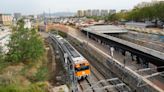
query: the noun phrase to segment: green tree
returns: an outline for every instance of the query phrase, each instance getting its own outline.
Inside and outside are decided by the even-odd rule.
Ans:
[[[7,60],[10,62],[24,62],[36,60],[40,58],[43,54],[44,50],[44,45],[42,40],[36,31],[37,30],[24,28],[24,23],[23,19],[22,19],[18,21],[17,26],[16,28],[13,28],[13,32],[11,36],[11,40],[10,40],[8,45],[9,49],[9,52],[7,54]]]
[[[150,20],[155,20],[155,24],[157,24],[157,21],[160,20],[164,21],[164,1],[160,1],[162,2],[155,3],[144,7],[136,7],[130,11],[123,13],[125,12],[114,13],[116,14],[110,14],[106,16],[92,16],[87,18],[92,18],[96,20],[104,19],[107,23],[109,21],[114,22],[123,20],[127,20],[132,21],[130,20],[137,21],[144,21],[148,20],[152,21]]]
[[[156,18],[157,18],[164,21],[164,2],[161,1],[161,2],[154,5],[153,7],[155,12]]]
[[[160,3],[156,3],[148,6],[142,7],[140,8],[136,7],[128,13],[128,15],[127,19],[130,20],[140,21],[151,20],[163,20],[164,22],[164,2],[158,2]]]
[[[109,21],[113,21],[114,22],[119,20],[119,18],[117,14],[111,14],[113,15],[109,15],[108,18]]]

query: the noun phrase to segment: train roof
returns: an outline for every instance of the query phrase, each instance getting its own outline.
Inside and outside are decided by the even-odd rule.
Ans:
[[[70,53],[74,58],[79,57],[80,57],[80,55],[69,43],[65,42],[66,43],[63,43],[69,51]]]
[[[68,53],[70,57],[71,56],[73,61],[75,62],[73,63],[80,63],[88,61],[74,48],[68,41],[67,41],[62,37],[58,35],[55,35],[55,36],[58,40],[61,45],[62,43],[62,46],[67,53],[67,55]]]

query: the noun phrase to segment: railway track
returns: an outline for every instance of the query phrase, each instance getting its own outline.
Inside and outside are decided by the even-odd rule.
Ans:
[[[139,40],[139,38],[135,38],[135,40],[134,38],[129,36],[130,37],[126,37],[132,39],[133,40],[139,41],[144,43],[148,43],[149,44],[158,46],[162,48],[164,48],[164,44],[161,42],[149,40],[144,38],[140,38]],[[125,37],[124,35],[123,37]]]
[[[118,78],[116,79],[117,76],[109,70],[106,66],[101,63],[104,63],[97,60],[97,59],[88,53],[84,53],[87,51],[83,51],[81,50],[85,48],[80,48],[76,46],[78,45],[73,44],[73,47],[74,45],[76,49],[81,53],[82,53],[82,55],[90,62],[90,66],[91,64],[93,68],[91,69],[94,69],[94,72],[92,72],[92,76],[93,74],[97,80],[100,81],[104,79],[104,82],[106,79],[106,82],[101,83],[99,84],[100,88],[101,89],[105,89],[102,91],[97,91],[100,92],[131,92],[131,89],[119,79]],[[98,75],[96,72],[95,74],[95,70],[99,73]],[[94,83],[90,82],[91,85],[94,85],[92,84]],[[116,78],[112,80],[109,80],[113,78]],[[100,75],[102,76],[100,77],[99,75]],[[97,90],[97,88],[94,89]]]
[[[161,52],[164,52],[164,44],[161,42],[149,40],[145,38],[135,38],[130,36],[124,35],[120,35],[122,36],[112,36],[114,37],[126,40],[136,44],[150,48]]]
[[[83,79],[78,81],[79,87],[80,88],[79,91],[82,92],[99,92],[93,89],[95,88],[91,88],[91,86],[95,83],[89,78],[85,78]]]
[[[102,88],[106,86],[112,86],[110,83],[106,82],[106,80],[103,75],[100,74],[96,68],[94,68],[93,65],[91,69],[92,69],[91,72],[93,72],[92,74],[96,77],[97,80],[99,80],[99,81],[105,81],[100,83],[100,85]],[[118,92],[114,88],[105,88],[105,89],[103,89],[103,92]],[[94,71],[94,72],[93,71]]]
[[[110,89],[104,89],[102,88],[111,84],[109,84],[104,82],[100,82],[100,81],[105,80],[98,72],[94,72],[98,70],[96,70],[92,71],[93,70],[93,66],[91,69],[91,74],[89,77],[85,78],[82,80],[78,81],[80,90],[80,92],[117,92]]]
[[[112,85],[115,90],[114,92],[122,92],[125,91],[130,92],[130,88],[125,84],[119,79],[117,78],[116,80],[117,75],[116,77],[113,73],[112,74],[108,68],[98,61],[93,63],[91,60],[90,64],[91,62],[93,66],[94,65],[95,66],[97,71],[107,80],[110,79],[115,78],[115,80],[113,79],[112,81],[108,81],[106,82],[110,84],[107,85],[111,85],[111,87],[108,88],[107,91],[108,92],[112,92],[114,91],[110,91],[110,89],[109,88],[111,88],[112,87]],[[124,84],[124,86],[120,86],[117,84],[122,84],[122,83]]]

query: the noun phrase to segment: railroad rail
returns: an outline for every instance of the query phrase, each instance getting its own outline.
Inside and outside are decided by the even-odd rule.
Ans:
[[[132,82],[136,83],[130,86],[136,86],[138,81],[138,79],[143,81],[143,82],[148,84],[149,85],[145,86],[145,89],[140,88],[136,90],[144,91],[142,90],[155,90],[151,92],[156,92],[158,89],[158,92],[164,92],[162,90],[147,79],[141,76],[135,72],[130,69],[131,68],[125,67],[124,66],[124,65],[119,62],[113,58],[111,61],[111,59],[109,59],[111,62],[110,66],[111,65],[113,65],[112,68],[116,68],[121,67],[120,69],[122,70],[120,71],[125,71],[125,74],[129,74],[128,77],[132,78],[127,80],[129,81],[128,83],[134,83]],[[100,53],[106,57],[112,58],[113,57],[111,57],[104,52],[102,51],[98,48],[89,43],[88,43],[84,40],[82,40],[76,37],[72,36],[72,39],[70,36],[71,41],[74,39],[76,39],[82,43],[82,42],[88,44],[88,46],[93,48],[94,49],[95,49]],[[109,71],[111,68],[107,64],[109,61],[104,64],[108,69],[109,67]],[[120,76],[123,74],[118,74],[116,75]],[[130,81],[131,79],[135,79],[132,81]],[[127,83],[127,81],[126,82],[125,80],[123,81]],[[85,47],[87,47],[86,44]],[[147,86],[148,88],[149,89],[146,88]],[[76,46],[74,43],[73,44]]]
[[[55,46],[58,50],[59,55],[60,53],[61,62],[62,60],[63,64],[68,72],[69,75],[70,73],[69,77],[70,75],[70,82],[72,83],[71,87],[73,92],[78,92],[78,90],[79,90],[77,85],[78,81],[78,76],[76,75],[75,74],[76,71],[72,69],[75,67],[70,68],[68,67],[74,66],[76,65],[71,63],[76,63],[75,58],[71,58],[74,57],[79,57],[81,56],[78,52],[74,52],[77,50],[72,50],[75,48],[72,48],[70,44],[66,41],[63,41],[66,39],[62,39],[60,36],[56,36],[56,38],[52,35],[54,34],[50,34],[50,38],[52,39],[54,47]],[[91,79],[87,77],[82,81],[83,83],[84,81],[85,85],[80,85],[80,88],[83,89],[89,89],[87,88],[92,87],[93,83]],[[91,88],[93,92],[98,92],[93,89],[95,88]],[[84,59],[81,57],[80,60]],[[96,88],[99,88],[97,85]],[[91,91],[90,88],[89,91]],[[78,62],[80,63],[79,60]],[[79,84],[81,83],[80,81]],[[64,58],[63,56],[64,54]],[[66,54],[68,55],[65,55]]]
[[[103,72],[105,71],[102,68],[105,66],[101,66],[101,68],[97,62],[96,64],[94,63],[92,67],[92,68],[94,67],[95,69],[94,70],[98,71],[99,74],[95,73],[95,71],[91,71],[93,77],[87,77],[82,80],[78,81],[77,79],[71,80],[71,77],[70,78],[71,82],[72,80],[72,87],[73,91],[72,89],[73,92],[77,92],[81,90],[83,92],[111,92],[112,89],[112,92],[121,92],[127,90],[123,87],[121,87],[126,85],[123,83],[117,78],[107,77],[110,75],[106,75],[106,72]],[[58,48],[59,50],[60,48],[59,52],[61,52],[65,53],[67,52],[63,50],[63,47],[59,44],[58,43],[56,39],[51,36],[51,39],[53,39],[53,45],[55,45],[55,43]],[[77,77],[73,74],[70,76],[74,76],[73,78],[75,78]],[[63,58],[64,62],[70,62],[68,61],[67,61],[64,59]],[[113,91],[113,89],[117,88],[116,89],[118,90]],[[100,79],[100,76],[103,76],[103,78],[101,77]],[[64,49],[68,49],[69,48],[64,48]],[[110,71],[109,70],[105,70],[106,71]],[[69,57],[68,55],[66,58]],[[68,50],[69,52],[71,51],[69,50]],[[65,54],[64,57],[65,59]],[[95,81],[96,78],[96,83]],[[60,54],[62,53],[58,53]],[[71,72],[73,73],[75,72]],[[70,72],[69,74],[71,74]],[[77,82],[78,84],[76,84]],[[79,86],[77,85],[79,84]],[[129,90],[128,92],[130,92]],[[92,62],[93,64],[93,61]],[[112,79],[109,79],[110,78]],[[81,89],[78,89],[79,88]]]
[[[80,87],[79,91],[83,92],[84,91],[92,86],[92,83],[87,79],[89,78],[84,78],[83,80],[79,80],[78,82]],[[94,92],[96,91],[92,88],[91,87],[90,92]]]
[[[152,85],[154,89],[152,90],[158,90],[161,92],[164,92],[162,91],[160,91],[160,90],[157,86],[155,86],[150,82],[148,80],[144,78],[143,77],[143,81],[144,81],[149,84],[150,83],[150,87],[148,86],[149,87],[148,90]],[[127,67],[125,67],[125,70],[126,68],[127,72],[131,72],[130,75],[132,72],[132,76],[136,77],[136,78],[140,77],[139,78],[141,77],[142,80],[142,76],[139,76],[138,74],[132,71]],[[108,55],[107,55],[103,52],[98,49],[99,52],[105,56],[109,57]],[[112,62],[115,63],[121,67],[124,66],[118,62],[114,60],[116,62]],[[86,41],[79,38],[80,37],[75,37],[77,39],[82,42],[86,42]],[[92,46],[91,47],[95,48],[94,46],[90,44],[88,44]],[[70,35],[74,37],[73,35],[70,34]],[[98,48],[96,48],[96,49],[97,49]],[[111,58],[112,57],[110,57],[110,58]],[[112,65],[113,65],[113,64],[112,63]],[[154,92],[155,91],[153,91],[153,92]],[[124,68],[123,68],[123,69],[124,69]]]
[[[113,36],[115,37],[129,41],[137,44],[143,46],[156,50],[162,52],[164,52],[164,44],[162,42],[152,41],[144,39],[135,38],[128,36],[123,35],[121,36]]]
[[[104,79],[105,80],[100,80],[98,77],[100,84],[103,86],[100,88],[105,89],[106,92],[110,92],[112,87],[112,89],[114,88],[116,92],[121,92],[125,91],[127,92],[131,92],[131,91],[130,87],[123,83],[120,79],[116,78],[117,76],[111,72],[110,71],[112,70],[110,70],[96,59],[96,58],[91,55],[90,56],[88,52],[87,54],[87,50],[83,51],[81,50],[86,49],[81,47],[82,46],[76,47],[79,46],[75,43],[72,43],[73,46],[80,52],[81,52],[83,56],[84,56],[89,60],[91,65],[95,68],[94,70],[95,72],[95,70],[99,72]],[[109,85],[104,84],[106,83]],[[72,42],[72,40],[70,41]]]

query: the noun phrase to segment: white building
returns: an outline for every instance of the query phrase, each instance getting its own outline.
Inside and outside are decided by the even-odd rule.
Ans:
[[[82,10],[78,10],[77,12],[77,16],[80,17],[84,16],[84,11]]]
[[[116,10],[114,9],[109,10],[109,11],[105,9],[100,10],[98,9],[91,9],[93,10],[89,9],[87,10],[78,10],[77,12],[77,16],[83,17],[86,16],[107,16],[108,14],[112,14],[116,13]]]
[[[32,24],[30,20],[31,19],[24,19],[25,24],[24,27],[25,28],[29,28],[29,30],[32,26]]]
[[[101,16],[107,16],[108,14],[108,10],[101,10]]]
[[[6,46],[9,42],[11,33],[11,30],[9,28],[1,27],[0,30],[0,46],[2,47],[2,51],[5,53],[9,52],[8,51],[8,47]]]
[[[86,16],[92,16],[92,10],[87,10],[86,12]]]
[[[100,11],[98,9],[94,9],[93,11],[92,9],[92,16],[100,16]]]

